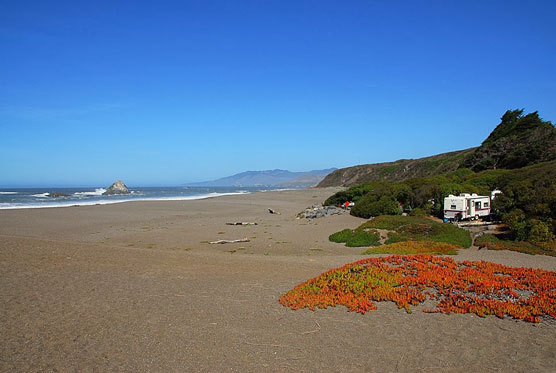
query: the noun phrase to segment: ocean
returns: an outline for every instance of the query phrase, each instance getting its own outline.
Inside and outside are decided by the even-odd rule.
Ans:
[[[93,188],[20,188],[0,189],[0,209],[43,208],[110,204],[131,201],[152,201],[193,200],[228,195],[233,195],[251,193],[259,191],[271,190],[267,187],[263,188],[251,187],[139,187],[129,188],[132,193],[125,195],[116,195],[106,196],[102,195],[107,189],[91,187]]]

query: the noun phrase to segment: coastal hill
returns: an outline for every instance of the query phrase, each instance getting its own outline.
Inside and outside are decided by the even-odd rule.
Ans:
[[[248,171],[211,181],[193,183],[185,184],[188,186],[199,186],[222,187],[232,186],[235,187],[274,187],[293,188],[308,187],[317,185],[326,175],[335,170],[335,168],[321,170],[314,170],[306,172],[293,172],[286,170],[274,169],[276,170],[254,171]]]
[[[384,181],[393,182],[402,181],[413,178],[433,176],[447,173],[462,168],[467,168],[476,172],[484,170],[504,168],[509,169],[519,168],[543,162],[556,160],[556,130],[552,122],[542,120],[536,111],[523,116],[523,110],[508,110],[502,117],[500,123],[478,148],[473,148],[416,159],[404,159],[393,162],[361,165],[339,169],[331,173],[319,183],[318,187],[338,186],[343,185],[349,186],[374,181]]]
[[[340,186],[343,185],[349,186],[371,181],[386,181],[391,182],[402,181],[411,178],[432,176],[453,171],[459,168],[466,157],[473,153],[476,148],[472,148],[463,150],[440,154],[417,159],[403,159],[391,162],[361,165],[338,169],[327,176],[318,184],[318,187]]]

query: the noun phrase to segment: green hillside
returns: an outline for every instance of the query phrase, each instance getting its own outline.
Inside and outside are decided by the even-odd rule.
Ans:
[[[336,170],[325,177],[318,185],[318,187],[340,186],[343,185],[349,186],[374,181],[386,181],[391,182],[402,181],[411,178],[432,176],[457,170],[465,159],[472,154],[475,148],[471,148],[432,156],[418,159],[404,159],[390,162],[355,166]]]
[[[552,122],[542,120],[536,112],[524,115],[522,110],[508,110],[502,117],[500,123],[483,143],[478,147],[417,159],[404,159],[392,162],[362,165],[339,169],[329,174],[319,183],[317,187],[339,186],[343,185],[348,186],[358,185],[367,182],[376,182],[380,181],[395,182],[416,178],[428,177],[451,172],[462,168],[466,168],[476,172],[491,169],[513,169],[548,161],[556,160],[556,130]]]

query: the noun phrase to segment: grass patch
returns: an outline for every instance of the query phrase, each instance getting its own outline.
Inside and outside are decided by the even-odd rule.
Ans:
[[[363,255],[378,254],[393,254],[406,255],[423,254],[446,255],[457,255],[457,250],[461,248],[460,246],[442,242],[428,241],[406,241],[404,242],[399,242],[371,248],[362,253]]]
[[[409,216],[389,215],[383,215],[375,218],[361,225],[360,228],[371,228],[391,230],[396,230],[402,226],[409,224],[428,224],[434,221],[424,217]]]
[[[227,232],[221,231],[217,233],[219,234],[222,235],[220,234],[224,234]]]
[[[540,243],[536,244],[529,242],[519,241],[503,240],[492,234],[485,234],[475,239],[475,245],[481,248],[486,248],[490,250],[509,250],[534,255],[541,255],[556,256],[556,242]]]
[[[374,230],[364,230],[359,228],[354,230],[348,229],[343,230],[339,232],[332,234],[329,238],[330,241],[340,243],[345,243],[349,247],[364,247],[375,246],[380,245],[380,237],[378,233]]]
[[[380,216],[361,225],[358,229],[382,229],[391,230],[385,243],[390,244],[398,242],[413,241],[431,241],[447,243],[467,248],[471,247],[472,239],[468,231],[451,224],[440,223],[424,217],[414,216]]]

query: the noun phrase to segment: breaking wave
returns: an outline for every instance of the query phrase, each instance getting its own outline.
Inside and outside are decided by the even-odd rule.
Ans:
[[[81,197],[88,196],[102,196],[105,191],[106,193],[106,189],[102,188],[98,188],[94,190],[96,191],[75,192],[74,195],[79,196],[83,196]]]

